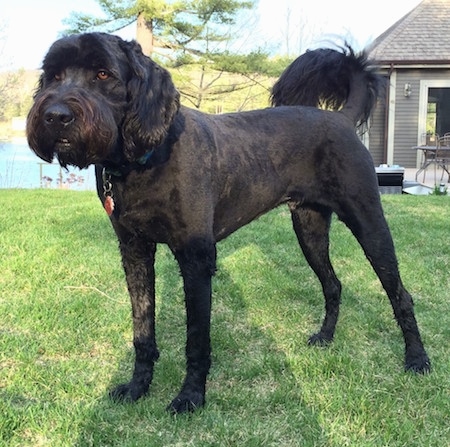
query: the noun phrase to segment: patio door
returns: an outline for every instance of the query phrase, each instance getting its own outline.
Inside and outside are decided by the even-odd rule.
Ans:
[[[429,144],[434,145],[433,135],[437,135],[441,136],[450,131],[450,81],[444,80],[420,80],[420,87],[418,127],[417,145]]]

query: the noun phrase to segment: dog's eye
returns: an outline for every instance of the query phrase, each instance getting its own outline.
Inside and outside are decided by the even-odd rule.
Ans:
[[[63,79],[63,74],[61,73],[56,73],[53,78],[55,79],[53,80],[60,81]]]
[[[110,77],[110,73],[105,70],[99,70],[97,73],[96,78],[101,81],[106,80]]]

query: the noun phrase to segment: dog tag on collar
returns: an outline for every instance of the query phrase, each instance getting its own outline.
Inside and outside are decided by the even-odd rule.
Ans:
[[[111,195],[107,195],[105,198],[104,206],[105,210],[109,217],[110,216],[111,216],[114,210],[115,205],[114,202],[114,201]]]
[[[106,213],[110,216],[114,213],[115,204],[112,195],[113,197],[113,186],[110,180],[111,176],[107,174],[105,169],[104,168],[102,173],[103,181],[103,187],[105,200],[104,202],[104,206]]]

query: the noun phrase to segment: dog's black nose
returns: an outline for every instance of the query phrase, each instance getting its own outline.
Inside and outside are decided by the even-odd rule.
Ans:
[[[56,127],[65,127],[70,124],[74,121],[74,117],[72,113],[68,107],[62,104],[55,104],[48,107],[44,114],[44,118],[46,125]]]

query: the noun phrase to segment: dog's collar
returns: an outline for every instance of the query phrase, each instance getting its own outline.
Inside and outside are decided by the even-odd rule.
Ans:
[[[136,170],[150,169],[152,167],[162,163],[163,161],[157,159],[155,155],[156,151],[160,149],[153,148],[142,156],[133,162],[129,162],[121,164],[106,162],[102,165],[104,166],[103,170],[105,174],[110,177],[126,177],[131,171]]]
[[[184,126],[184,118],[178,114],[178,118],[174,120],[167,131],[167,135],[159,145],[153,146],[147,149],[143,155],[133,161],[128,161],[123,159],[124,155],[120,155],[119,160],[122,159],[121,161],[114,161],[114,159],[102,163],[104,173],[111,179],[112,177],[121,178],[125,178],[132,171],[142,171],[156,167],[165,164],[170,158],[173,144],[177,141],[181,131]],[[117,149],[117,153],[122,154],[122,150]]]

